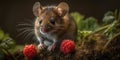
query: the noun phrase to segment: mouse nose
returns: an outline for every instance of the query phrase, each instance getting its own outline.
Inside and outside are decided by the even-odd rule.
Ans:
[[[49,32],[51,28],[51,26],[47,25],[43,25],[45,26],[42,26],[41,30],[45,33]]]
[[[52,27],[48,25],[44,25],[44,26],[41,27],[43,28],[50,29]]]
[[[44,26],[41,28],[42,32],[46,33],[50,31],[51,27],[49,26]]]

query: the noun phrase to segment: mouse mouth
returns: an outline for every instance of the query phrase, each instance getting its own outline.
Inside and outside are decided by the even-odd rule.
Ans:
[[[48,33],[49,31],[50,30],[46,28],[42,28],[41,31],[44,33]]]

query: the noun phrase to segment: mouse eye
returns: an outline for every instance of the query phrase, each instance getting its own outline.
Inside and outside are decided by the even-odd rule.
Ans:
[[[55,19],[52,18],[50,21],[50,24],[51,22],[54,26],[55,22]]]
[[[40,20],[39,23],[40,25],[42,22],[42,20]]]

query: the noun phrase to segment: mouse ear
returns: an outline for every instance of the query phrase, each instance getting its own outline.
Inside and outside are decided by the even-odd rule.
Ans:
[[[33,6],[33,13],[35,16],[39,16],[40,12],[41,14],[42,7],[39,2],[36,2]]]
[[[62,16],[66,15],[69,11],[69,7],[67,3],[63,2],[61,2],[57,7],[58,14],[61,16]]]

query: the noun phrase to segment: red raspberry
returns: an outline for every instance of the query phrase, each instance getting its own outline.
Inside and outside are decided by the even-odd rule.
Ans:
[[[62,44],[61,42],[60,50],[65,54],[71,53],[75,51],[75,45],[74,41],[67,39],[68,40],[63,40]]]
[[[24,48],[23,52],[25,56],[29,59],[30,59],[36,56],[37,55],[37,51],[36,47],[32,44],[30,45],[26,45]]]

